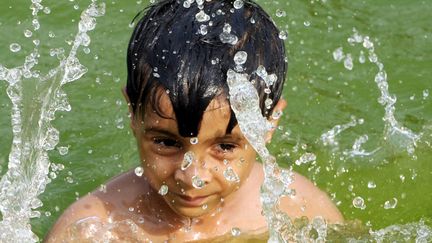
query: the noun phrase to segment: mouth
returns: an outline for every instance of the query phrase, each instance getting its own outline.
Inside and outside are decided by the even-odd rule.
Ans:
[[[203,205],[208,201],[211,196],[211,195],[202,196],[198,196],[190,197],[192,196],[182,195],[176,194],[179,203],[185,206],[194,207],[198,207]]]

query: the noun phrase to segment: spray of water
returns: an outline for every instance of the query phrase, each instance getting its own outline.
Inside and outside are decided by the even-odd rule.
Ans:
[[[49,71],[47,75],[42,75],[34,67],[38,64],[40,40],[34,39],[34,50],[26,57],[22,66],[10,68],[0,65],[0,80],[5,80],[8,84],[7,92],[12,104],[12,110],[11,117],[13,138],[11,151],[9,155],[8,170],[0,180],[0,209],[2,217],[0,224],[0,242],[36,242],[39,238],[31,231],[30,218],[40,217],[40,212],[35,210],[43,205],[38,198],[50,181],[48,176],[50,165],[48,151],[53,150],[59,141],[59,131],[50,124],[54,120],[56,111],[70,111],[71,107],[68,103],[66,93],[61,89],[64,84],[77,80],[88,70],[81,64],[76,56],[79,47],[90,45],[90,38],[87,33],[95,28],[96,22],[95,18],[104,15],[105,5],[94,2],[82,13],[78,31],[68,56],[66,57],[58,53],[59,65]],[[32,19],[33,30],[37,31],[40,27],[38,19],[38,13],[43,7],[40,0],[32,0]]]
[[[400,124],[395,117],[395,105],[397,100],[396,96],[389,92],[389,85],[387,81],[387,74],[382,63],[379,59],[375,52],[374,44],[369,36],[363,36],[355,29],[353,29],[353,35],[347,39],[349,44],[353,46],[360,45],[367,51],[367,59],[377,67],[378,71],[375,76],[374,80],[381,95],[378,99],[378,103],[383,106],[385,113],[383,119],[384,123],[383,139],[385,144],[391,145],[397,151],[401,151],[405,150],[411,155],[415,152],[415,148],[422,135],[417,134]],[[361,149],[361,145],[367,141],[367,135],[358,138],[355,142],[351,151],[345,151],[345,153],[352,157],[359,156],[369,156],[375,153],[377,150],[367,152]],[[344,53],[342,47],[338,47],[333,53],[333,58],[339,62],[343,62],[345,68],[349,70],[353,70],[353,61],[351,53]],[[334,136],[346,129],[340,129],[338,128],[342,127],[338,125],[334,127],[337,128],[325,133],[321,136],[321,139],[325,145],[334,143]],[[366,57],[362,50],[359,57],[359,63],[365,63]],[[341,126],[344,128],[347,128],[347,126]]]

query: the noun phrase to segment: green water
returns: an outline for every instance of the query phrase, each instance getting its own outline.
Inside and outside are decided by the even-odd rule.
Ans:
[[[288,30],[287,48],[289,57],[289,70],[284,95],[289,104],[281,123],[282,127],[275,136],[270,150],[279,157],[280,165],[289,166],[305,152],[313,152],[318,158],[316,163],[307,163],[293,168],[315,181],[318,186],[332,195],[346,219],[358,219],[377,229],[392,225],[425,220],[427,224],[432,225],[432,156],[430,144],[432,140],[432,96],[423,96],[425,90],[432,92],[432,81],[429,76],[432,65],[432,26],[430,22],[432,3],[428,1],[381,0],[353,1],[332,0],[324,1],[260,1],[261,5],[274,17],[281,29]],[[90,71],[78,81],[65,86],[72,108],[72,112],[58,112],[53,125],[60,130],[60,146],[69,146],[69,153],[61,156],[57,150],[50,153],[51,162],[65,166],[41,196],[44,206],[40,209],[42,216],[32,221],[33,230],[42,238],[64,209],[79,197],[91,191],[113,176],[138,165],[139,161],[133,138],[130,132],[126,106],[120,91],[125,83],[125,51],[131,31],[129,24],[137,12],[147,5],[146,1],[107,1],[107,14],[99,19],[96,30],[91,33],[92,41],[89,55],[82,52],[77,56]],[[380,94],[373,79],[378,69],[369,63],[361,64],[357,61],[361,47],[351,47],[346,40],[352,33],[353,26],[364,35],[368,35],[375,43],[375,50],[387,72],[390,92],[398,97],[395,115],[400,123],[417,133],[425,132],[415,152],[416,160],[402,151],[389,151],[371,161],[367,158],[339,159],[342,150],[350,149],[358,135],[368,134],[370,140],[363,146],[368,152],[382,145],[382,137],[384,108],[376,102]],[[40,13],[41,30],[33,34],[41,40],[41,59],[37,68],[43,72],[57,65],[56,59],[49,56],[49,49],[58,47],[69,48],[65,40],[71,40],[76,31],[80,13],[91,1],[60,1],[48,0],[41,3],[51,9],[51,14]],[[22,64],[25,56],[32,47],[31,40],[24,37],[23,31],[31,26],[30,0],[2,0],[0,7],[0,63],[9,68]],[[0,156],[1,174],[5,173],[7,158],[11,145],[10,103],[6,95],[6,82],[0,82]],[[332,156],[330,149],[319,142],[320,135],[338,124],[348,123],[351,116],[364,119],[365,123],[347,130],[336,137],[340,143],[340,149],[336,156]],[[349,71],[340,63],[333,60],[332,51],[341,46],[355,58],[353,71]],[[366,209],[353,208],[352,200],[359,195],[365,200]],[[399,201],[394,209],[384,209],[384,202],[395,198]],[[22,45],[21,52],[11,53],[9,45],[15,42]],[[286,16],[276,17],[277,9],[285,10]],[[376,183],[376,188],[367,188],[370,181]],[[54,38],[49,36],[50,30],[55,34]]]

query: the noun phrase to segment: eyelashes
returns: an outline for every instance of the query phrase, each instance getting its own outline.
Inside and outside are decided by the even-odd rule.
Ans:
[[[228,143],[221,143],[217,145],[218,147],[223,153],[234,152],[235,148],[237,148],[237,145]]]
[[[183,147],[182,143],[179,141],[175,139],[162,137],[157,137],[152,139],[154,144],[159,147],[157,148],[160,149],[165,149],[169,150],[178,149],[182,149]],[[213,150],[214,150],[218,153],[222,154],[233,153],[238,146],[237,144],[231,143],[218,143],[214,146]]]
[[[182,144],[178,141],[174,139],[166,138],[153,138],[153,143],[158,146],[165,148],[175,148],[180,149],[182,148]]]

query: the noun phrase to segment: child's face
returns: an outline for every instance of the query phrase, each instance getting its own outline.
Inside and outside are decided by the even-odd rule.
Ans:
[[[232,130],[231,134],[225,134],[230,117],[230,108],[228,102],[222,98],[212,100],[204,113],[197,138],[198,142],[191,141],[191,137],[183,137],[179,135],[177,124],[169,96],[164,91],[160,100],[160,107],[167,117],[172,117],[173,119],[162,118],[148,105],[143,120],[133,120],[132,125],[137,141],[145,176],[155,191],[159,191],[162,185],[167,185],[168,193],[162,197],[166,202],[177,214],[188,217],[197,217],[208,213],[221,206],[222,201],[228,203],[233,194],[248,177],[256,160],[256,153],[241,133],[238,125]],[[194,155],[195,159],[191,165],[185,169],[182,164],[186,152]],[[197,188],[197,176],[206,184],[201,188]]]

